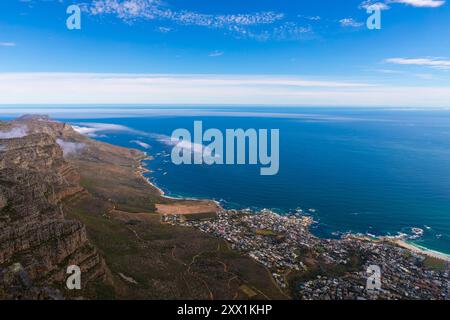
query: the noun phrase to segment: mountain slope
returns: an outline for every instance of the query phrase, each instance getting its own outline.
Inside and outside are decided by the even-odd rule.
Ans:
[[[226,242],[193,229],[163,224],[156,208],[160,204],[185,207],[201,212],[218,210],[214,203],[207,201],[177,200],[166,198],[142,177],[141,161],[148,156],[137,150],[123,148],[92,140],[74,131],[70,125],[50,120],[46,117],[26,116],[13,121],[0,123],[0,275],[0,298],[24,297],[28,298],[67,297],[133,299],[229,299],[238,298],[283,299],[287,298],[277,287],[268,271],[250,258],[231,250]],[[65,270],[70,263],[81,266],[83,291],[68,291],[65,287]]]

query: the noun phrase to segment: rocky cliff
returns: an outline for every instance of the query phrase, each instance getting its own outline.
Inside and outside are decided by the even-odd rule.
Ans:
[[[4,138],[0,140],[0,298],[48,298],[61,296],[54,293],[53,288],[63,287],[65,283],[66,270],[69,265],[77,265],[83,270],[83,284],[87,284],[92,280],[105,277],[105,264],[94,247],[88,241],[85,228],[81,222],[65,218],[61,204],[65,198],[84,191],[79,184],[79,174],[64,160],[63,151],[55,138],[62,133],[55,130],[54,125],[44,124],[38,130],[30,125],[37,122],[31,119],[25,119],[18,122],[27,129],[27,134],[17,133],[17,123],[3,125]],[[58,124],[61,130],[65,129],[63,124]]]

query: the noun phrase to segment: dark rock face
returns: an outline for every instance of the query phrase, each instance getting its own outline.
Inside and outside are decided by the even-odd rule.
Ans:
[[[94,279],[104,277],[106,272],[104,263],[94,247],[88,241],[85,228],[81,222],[65,219],[60,202],[65,198],[84,191],[79,184],[79,174],[63,159],[63,152],[55,140],[55,134],[37,133],[20,138],[0,139],[1,150],[0,155],[0,298],[15,298],[20,297],[37,298],[46,293],[35,289],[38,283],[40,288],[63,287],[65,284],[66,270],[69,265],[79,265],[83,274],[83,285]],[[20,286],[8,285],[8,281],[12,283],[19,282]],[[32,289],[40,294],[38,296],[27,291]],[[46,127],[45,131],[52,132],[52,128]],[[11,272],[16,269],[21,272]],[[59,296],[55,292],[53,296]]]

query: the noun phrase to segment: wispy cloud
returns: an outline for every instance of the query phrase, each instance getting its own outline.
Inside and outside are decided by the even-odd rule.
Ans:
[[[437,69],[441,69],[445,70],[450,69],[450,60],[446,59],[436,58],[389,58],[391,59],[386,59],[385,62],[390,63],[401,65],[407,65],[424,66],[433,68]]]
[[[299,18],[301,18],[312,21],[320,21],[322,19],[321,16],[312,16],[298,15]]]
[[[282,19],[285,14],[273,12],[260,12],[245,14],[231,14],[227,15],[221,14],[217,15],[211,14],[205,14],[184,10],[173,10],[167,7],[162,1],[158,0],[96,0],[90,5],[84,5],[84,10],[93,15],[97,15],[112,14],[123,20],[130,21],[138,19],[146,19],[153,20],[157,19],[164,20],[170,20],[181,24],[220,28],[224,28],[232,26],[245,26],[267,24],[271,24]]]
[[[435,8],[440,7],[446,3],[446,1],[444,0],[387,0],[387,3],[399,3],[408,5],[416,7],[420,7]]]
[[[370,0],[364,0],[359,6],[360,9],[364,9],[366,10],[370,8],[374,8],[381,10],[387,10],[391,8],[386,4],[386,3],[378,1]]]
[[[346,18],[339,20],[339,23],[344,27],[353,27],[355,28],[360,27],[364,25],[364,23],[360,22],[357,21],[352,18]]]
[[[387,69],[376,69],[375,71],[380,73],[387,74],[403,74],[403,72],[402,71]]]
[[[310,30],[299,26],[294,22],[285,21],[286,17],[284,13],[269,11],[248,13],[226,14],[206,14],[198,12],[180,9],[181,10],[174,9],[165,2],[158,0],[96,0],[89,4],[83,4],[83,10],[92,16],[107,15],[113,15],[122,20],[129,23],[139,20],[166,21],[180,25],[202,27],[212,29],[219,29],[224,31],[239,38],[246,38],[258,40],[267,40],[271,39],[280,40],[284,40],[288,39],[297,40],[300,33],[304,33]],[[164,27],[161,32],[168,30],[168,27]]]
[[[14,42],[0,42],[0,47],[12,47],[16,46],[16,43]]]
[[[168,33],[172,31],[173,29],[169,27],[165,27],[161,26],[157,28],[158,31],[162,33]]]
[[[26,126],[22,125],[21,126],[13,127],[6,131],[0,131],[0,139],[7,139],[18,138],[26,136],[28,133],[28,129]]]
[[[84,149],[85,145],[84,143],[80,143],[67,141],[61,139],[57,139],[56,141],[63,151],[63,155],[66,156],[70,155],[71,154],[75,154]]]
[[[129,142],[136,144],[145,149],[149,149],[152,147],[149,144],[139,140],[132,140]]]
[[[120,132],[136,134],[142,135],[146,135],[146,133],[132,129],[126,126],[114,124],[102,123],[84,123],[76,125],[72,125],[72,128],[77,132],[84,135],[91,137],[98,137],[100,133],[109,133]]]
[[[424,80],[434,80],[436,79],[435,75],[427,73],[415,73],[397,70],[385,69],[375,69],[374,71],[384,74],[392,76],[396,76],[394,75],[400,76],[415,77]]]
[[[361,3],[359,7],[362,9],[367,9],[372,6],[376,6],[381,10],[386,10],[390,9],[389,4],[402,4],[415,7],[424,8],[437,8],[442,6],[447,2],[444,0],[386,0],[382,1],[370,0],[366,0]]]
[[[328,78],[316,79],[288,76],[222,75],[169,75],[145,74],[58,73],[0,73],[0,104],[139,104],[172,105],[182,104],[187,105],[225,105],[272,105],[343,106],[429,106],[439,107],[450,105],[450,91],[446,84],[433,86],[396,85],[386,86],[373,83],[350,81],[341,81]],[[128,129],[121,127],[106,127],[90,124],[85,124],[76,129],[86,134],[93,134]],[[9,107],[11,113],[15,111]]]
[[[181,24],[221,28],[236,25],[246,26],[251,25],[270,24],[282,19],[285,14],[273,12],[260,12],[245,14],[231,14],[227,15],[221,14],[217,15],[211,14],[205,14],[184,10],[173,10],[167,7],[162,1],[158,0],[96,0],[90,5],[84,5],[86,11],[93,15],[112,14],[116,15],[118,18],[129,21],[141,18],[152,20],[155,19],[162,19],[171,20]]]
[[[282,41],[301,40],[309,38],[313,36],[313,32],[310,26],[305,27],[301,26],[294,22],[286,22],[269,30],[265,30],[261,32],[247,32],[242,34],[252,38],[261,41],[266,41],[272,39]]]
[[[207,56],[212,57],[218,57],[224,55],[224,52],[222,51],[217,50],[212,52]]]
[[[435,78],[436,77],[432,74],[424,73],[417,73],[413,75],[421,79],[426,80],[434,80]]]

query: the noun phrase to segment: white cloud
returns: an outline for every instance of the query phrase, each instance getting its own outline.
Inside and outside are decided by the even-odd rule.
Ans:
[[[78,125],[72,125],[72,128],[78,133],[92,137],[97,137],[99,133],[122,132],[126,132],[136,134],[141,134],[145,135],[145,133],[130,128],[126,126],[114,124],[102,123],[83,123]]]
[[[446,1],[444,0],[389,0],[386,2],[391,3],[399,3],[408,5],[416,7],[422,7],[435,8],[440,7],[446,3]]]
[[[28,133],[28,129],[26,126],[22,125],[21,126],[17,126],[12,128],[7,131],[0,131],[0,139],[7,139],[18,138],[26,136]]]
[[[423,80],[435,80],[436,78],[433,74],[425,73],[413,73],[404,71],[387,69],[375,69],[374,71],[385,74],[393,76],[398,75],[398,76],[409,77],[416,77]]]
[[[90,4],[84,4],[83,7],[86,11],[93,15],[114,14],[120,19],[129,20],[127,21],[139,18],[156,19],[155,13],[157,13],[161,4],[161,0],[126,0],[122,1],[118,0],[95,0]]]
[[[12,47],[16,46],[16,43],[12,42],[0,42],[0,46],[3,47]]]
[[[317,21],[321,20],[321,17],[319,16],[312,16],[298,15],[299,18],[301,18],[312,21]]]
[[[169,27],[165,27],[161,26],[157,28],[158,31],[162,33],[168,33],[172,31],[173,29]]]
[[[207,56],[212,57],[218,57],[223,55],[224,53],[223,51],[219,51],[217,50],[212,52]]]
[[[402,65],[409,65],[424,66],[431,67],[437,69],[441,69],[445,70],[450,69],[450,60],[446,59],[434,58],[389,58],[391,59],[386,59],[385,62]]]
[[[305,27],[301,26],[294,22],[284,22],[284,23],[273,26],[269,28],[254,30],[245,27],[237,26],[232,27],[229,31],[238,39],[250,39],[258,41],[267,41],[271,40],[282,41],[294,41],[307,39],[313,37],[314,35],[310,26]]]
[[[130,142],[138,145],[143,148],[148,149],[150,149],[151,146],[148,144],[139,140],[131,140]]]
[[[434,75],[433,74],[421,73],[417,73],[413,75],[421,79],[426,80],[431,80],[435,79]]]
[[[382,10],[387,10],[391,8],[385,3],[377,1],[369,0],[365,0],[367,1],[363,1],[359,6],[360,9],[364,9],[366,10],[370,8]]]
[[[249,14],[241,14],[219,15],[204,14],[186,11],[175,12],[171,11],[164,11],[166,12],[160,16],[163,18],[167,18],[182,24],[202,26],[210,27],[223,28],[235,25],[240,26],[247,26],[267,24],[271,24],[284,18],[284,14],[273,12],[260,12]]]
[[[450,106],[450,91],[444,83],[436,87],[408,86],[385,86],[365,82],[341,81],[330,79],[308,79],[290,76],[221,75],[169,75],[147,74],[95,74],[73,73],[0,73],[0,104],[125,104],[132,105],[143,104],[166,105],[215,105],[219,104],[242,105],[301,105],[314,106],[318,105],[331,106],[435,106]],[[129,130],[124,126],[115,127],[92,124],[80,124],[75,129],[85,134],[94,134],[117,130]],[[14,107],[6,106],[1,112],[15,113]],[[53,113],[58,110],[47,111]],[[64,105],[60,109],[65,110]]]
[[[130,23],[139,19],[171,22],[179,25],[203,27],[213,29],[219,29],[238,38],[246,38],[260,41],[264,41],[272,39],[277,40],[299,40],[305,33],[310,32],[310,28],[300,26],[291,21],[285,21],[285,13],[269,11],[248,13],[224,14],[207,14],[185,10],[175,10],[169,7],[166,3],[159,0],[96,0],[91,4],[85,4],[82,9],[89,14],[94,16],[101,15],[114,15],[118,18],[126,22]],[[160,27],[158,31],[163,32],[170,31],[168,27]],[[308,17],[309,20],[320,20],[319,16]]]
[[[312,31],[311,27],[306,27],[300,26],[293,22],[286,22],[282,24],[273,28],[273,29],[255,33],[249,32],[247,34],[248,37],[261,41],[266,41],[272,39],[279,40],[300,40],[304,39],[308,36],[312,36]]]
[[[160,20],[170,20],[182,24],[221,28],[236,25],[244,26],[266,24],[270,24],[282,19],[285,14],[273,12],[259,12],[247,14],[204,14],[185,10],[175,11],[168,8],[162,1],[158,0],[96,0],[90,5],[85,5],[83,9],[92,15],[114,14],[119,18],[128,21],[137,19]]]
[[[389,74],[403,74],[403,72],[397,70],[385,69],[376,69],[375,71],[380,73]]]
[[[440,7],[447,2],[444,0],[384,0],[384,2],[373,0],[364,0],[358,7],[362,9],[366,9],[372,6],[376,6],[381,10],[386,10],[390,9],[389,4],[395,4],[395,3],[408,5],[410,6],[422,8],[436,8]]]
[[[56,141],[63,151],[63,155],[66,156],[70,154],[74,154],[77,153],[82,150],[85,146],[85,144],[83,143],[70,142],[62,140],[63,139],[57,139]]]
[[[341,26],[346,27],[356,27],[354,28],[360,27],[364,25],[364,23],[356,21],[352,18],[345,18],[340,20],[339,21],[341,25]]]

